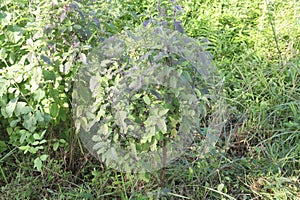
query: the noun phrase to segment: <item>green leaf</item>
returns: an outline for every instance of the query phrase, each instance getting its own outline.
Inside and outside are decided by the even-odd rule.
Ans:
[[[170,79],[170,87],[175,89],[176,87],[177,89],[177,78],[173,76],[171,76]]]
[[[152,151],[156,151],[157,149],[157,141],[158,140],[154,139],[151,141],[152,143],[150,147],[151,152]]]
[[[40,54],[40,58],[43,59],[44,62],[50,65],[54,65],[53,64],[49,57],[46,56],[42,54],[41,56]]]
[[[40,89],[37,89],[34,93],[34,99],[38,102],[40,102],[45,96],[45,91]]]
[[[154,95],[158,100],[162,100],[162,97],[160,93],[159,93],[155,90],[151,89],[150,91],[152,95]]]
[[[41,161],[45,161],[48,157],[49,156],[45,154],[40,156]]]
[[[159,110],[159,116],[163,116],[170,110],[168,109],[163,109]]]
[[[50,108],[50,113],[51,117],[55,118],[55,116],[56,118],[59,112],[59,105],[57,103],[53,103]]]
[[[24,106],[26,107],[21,108],[21,114],[27,114],[31,112],[32,110],[33,109],[28,106]]]
[[[15,56],[14,52],[11,52],[9,55],[9,60],[10,64],[14,64],[15,60]]]
[[[12,18],[10,13],[8,12],[0,12],[0,22],[1,26],[4,26],[10,24],[11,18]]]
[[[36,125],[37,121],[33,115],[29,114],[28,115],[24,117],[24,120],[23,125],[27,130],[32,132],[36,129]]]
[[[10,123],[10,127],[15,127],[16,126],[19,121],[20,123],[20,119],[15,119],[17,120],[12,120]]]
[[[30,90],[32,93],[36,91],[40,86],[39,84],[43,83],[42,82],[42,71],[41,67],[36,67],[32,69],[32,74],[30,78],[31,78],[30,82],[29,82],[28,86],[30,89]]]
[[[127,118],[127,112],[123,111],[119,111],[116,113],[115,120],[116,118],[116,122],[123,130],[124,132],[127,128],[127,124],[123,121]]]
[[[87,128],[87,119],[85,117],[81,117],[79,120],[80,124],[80,128],[81,126],[85,131]]]
[[[5,110],[9,118],[10,117],[11,117],[16,107],[18,99],[18,97],[17,97],[13,99],[9,101],[10,102],[6,105],[6,109]]]
[[[192,83],[192,79],[189,73],[185,71],[184,70],[182,76],[190,83]]]
[[[55,142],[53,145],[53,151],[57,151],[57,150],[59,146],[59,142]]]
[[[23,153],[26,154],[29,150],[31,147],[28,145],[24,146],[20,146],[19,149],[25,152]]]
[[[32,135],[27,131],[25,130],[20,130],[19,133],[21,136],[19,140],[21,144],[29,137]]]
[[[4,152],[8,149],[7,144],[3,141],[0,140],[0,153]]]
[[[34,114],[34,116],[38,122],[43,122],[44,121],[44,117],[43,113],[40,112],[42,111],[37,110]]]
[[[0,77],[0,98],[4,96],[2,95],[5,94],[8,86],[10,85],[8,80],[4,79],[5,78]],[[0,54],[0,58],[1,60],[1,56]]]
[[[23,34],[22,31],[15,30],[13,31],[7,31],[6,35],[8,40],[13,43],[18,43],[22,37]]]
[[[114,147],[111,147],[109,153],[110,151],[110,155],[111,159],[115,160],[113,161],[118,161],[119,159],[116,151]]]
[[[105,149],[106,145],[106,143],[104,142],[100,142],[96,143],[93,147],[93,150],[98,150]]]
[[[35,140],[39,140],[43,138],[43,137],[36,133],[35,134],[34,132],[33,137]]]
[[[151,101],[148,95],[144,95],[143,99],[146,104],[149,105],[151,104]]]
[[[106,135],[108,134],[108,128],[107,124],[103,124],[100,128],[100,130],[99,130],[101,134]]]
[[[42,73],[44,77],[45,81],[52,80],[50,81],[55,81],[56,80],[56,76],[55,72],[51,71],[48,71],[44,69],[42,69]]]
[[[35,159],[34,162],[34,168],[35,168],[39,171],[41,171],[42,165],[43,167],[42,160],[39,158],[41,157],[39,157]]]
[[[22,109],[24,109],[24,107],[25,107],[27,103],[25,102],[18,102],[14,111],[15,115],[18,117],[21,113]]]
[[[157,122],[157,126],[159,131],[161,131],[164,135],[167,131],[167,127],[165,121],[163,119],[159,119]]]
[[[217,186],[217,191],[221,192],[223,190],[224,186],[224,184],[222,183]]]
[[[115,133],[113,137],[113,140],[116,144],[118,142],[119,134],[117,133]]]
[[[59,114],[59,116],[62,121],[66,121],[67,119],[67,113],[64,109],[60,109]]]

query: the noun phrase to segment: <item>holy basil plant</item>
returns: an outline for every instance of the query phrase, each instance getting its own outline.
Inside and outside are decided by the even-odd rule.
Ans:
[[[77,79],[74,85],[73,102],[75,125],[83,144],[93,155],[110,166],[123,171],[142,172],[154,170],[164,167],[171,161],[192,145],[194,136],[200,133],[208,134],[205,122],[208,118],[207,109],[213,106],[211,102],[216,100],[216,91],[218,91],[218,78],[215,68],[211,63],[209,55],[196,40],[190,38],[178,32],[160,27],[143,27],[133,32],[127,31],[109,38],[103,42],[100,46],[92,51],[88,57],[88,63],[80,68]],[[209,142],[215,142],[215,138]],[[216,128],[220,126],[210,126]]]

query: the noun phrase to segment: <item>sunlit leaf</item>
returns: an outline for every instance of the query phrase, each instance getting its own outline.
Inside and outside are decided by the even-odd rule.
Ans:
[[[15,115],[18,117],[21,113],[24,108],[27,104],[28,103],[22,102],[17,102],[17,104],[14,111]],[[26,112],[25,114],[27,114]]]
[[[151,101],[148,95],[144,95],[143,99],[146,104],[149,105],[151,104]]]
[[[10,100],[8,104],[6,105],[5,110],[9,118],[10,117],[11,117],[16,107],[18,99],[18,97],[13,98],[15,99]]]
[[[43,99],[45,96],[45,91],[41,89],[37,89],[34,93],[34,99],[38,102],[42,101],[40,100]]]

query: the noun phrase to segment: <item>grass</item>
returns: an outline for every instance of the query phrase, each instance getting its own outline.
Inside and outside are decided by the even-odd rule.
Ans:
[[[300,193],[300,137],[300,22],[300,3],[294,0],[252,1],[248,0],[234,1],[211,0],[207,1],[193,1],[181,0],[179,2],[185,11],[180,17],[189,36],[200,39],[204,37],[208,38],[211,42],[209,49],[213,55],[215,64],[225,77],[225,86],[227,103],[230,107],[230,118],[228,122],[228,130],[221,138],[214,151],[199,160],[198,150],[190,150],[171,164],[166,170],[164,187],[160,187],[160,172],[153,173],[146,177],[118,172],[103,165],[87,154],[82,154],[79,150],[73,154],[73,167],[69,167],[69,147],[64,148],[60,147],[58,152],[52,153],[51,159],[45,163],[42,172],[35,171],[30,163],[30,158],[12,149],[7,150],[1,153],[0,164],[0,199],[159,199],[292,199],[300,199]],[[118,5],[118,9],[125,10],[135,9],[142,18],[149,15],[144,7],[138,10],[138,4],[128,2]],[[150,0],[149,5],[154,3]]]

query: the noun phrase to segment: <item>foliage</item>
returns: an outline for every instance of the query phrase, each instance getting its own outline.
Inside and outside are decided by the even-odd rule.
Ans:
[[[192,135],[204,128],[205,124],[201,125],[199,120],[205,121],[208,103],[213,107],[217,98],[222,98],[217,80],[217,74],[214,70],[207,52],[196,41],[165,28],[155,27],[144,27],[132,32],[128,32],[110,38],[103,42],[101,47],[91,52],[88,60],[88,64],[80,69],[78,80],[75,84],[73,96],[76,119],[75,125],[83,141],[87,146],[97,157],[101,157],[106,164],[113,165],[117,162],[126,171],[133,167],[135,171],[142,172],[146,166],[146,170],[163,167],[163,159],[167,163],[180,153],[180,149],[192,144]],[[161,159],[162,153],[162,148],[166,148],[165,153],[165,158]],[[89,141],[92,137],[93,142]]]
[[[9,136],[9,144],[17,146],[26,153],[29,152],[35,154],[44,148],[47,143],[54,144],[53,149],[56,150],[61,144],[65,143],[63,139],[68,139],[70,134],[70,126],[62,125],[68,129],[64,130],[59,130],[59,134],[54,133],[60,140],[53,138],[49,138],[50,134],[44,134],[49,130],[61,124],[71,124],[70,97],[70,92],[74,75],[77,69],[77,66],[85,60],[85,53],[90,47],[86,45],[96,40],[91,36],[91,31],[98,31],[96,18],[86,19],[83,13],[79,9],[81,4],[54,1],[50,4],[45,1],[33,1],[29,2],[19,1],[5,1],[1,6],[1,52],[0,56],[1,64],[1,74],[0,79],[1,89],[0,93],[1,101],[1,122],[3,127],[6,127],[6,131]],[[40,169],[40,163],[46,155],[43,155],[35,160],[35,166]],[[99,35],[93,33],[94,38]]]
[[[150,0],[123,1],[119,0],[85,0],[69,1],[47,0],[38,1],[10,0],[1,0],[0,5],[0,173],[0,197],[7,199],[109,199],[165,199],[196,199],[200,198],[213,199],[299,199],[299,164],[300,157],[299,132],[300,128],[299,53],[300,49],[299,2],[292,0],[253,1],[245,0],[235,1],[211,0],[207,1],[167,0],[156,1]],[[230,118],[214,152],[206,157],[199,159],[201,148],[196,146],[190,148],[169,166],[165,172],[165,183],[162,189],[158,173],[153,173],[148,177],[135,176],[128,173],[118,173],[86,155],[78,152],[82,145],[77,145],[74,133],[71,106],[73,86],[78,67],[86,62],[87,55],[94,47],[98,47],[107,38],[116,34],[125,36],[141,24],[146,24],[153,19],[160,19],[158,25],[173,22],[174,9],[176,13],[176,23],[181,25],[188,36],[200,41],[204,38],[208,38],[207,49],[213,55],[215,64],[225,77],[225,89],[228,103],[231,107]],[[165,104],[147,90],[134,100],[141,106],[128,108],[133,112],[144,120],[149,101],[154,102],[160,107]],[[159,87],[160,96],[172,95],[176,90],[169,93],[165,87]],[[137,51],[138,56],[144,52]]]

